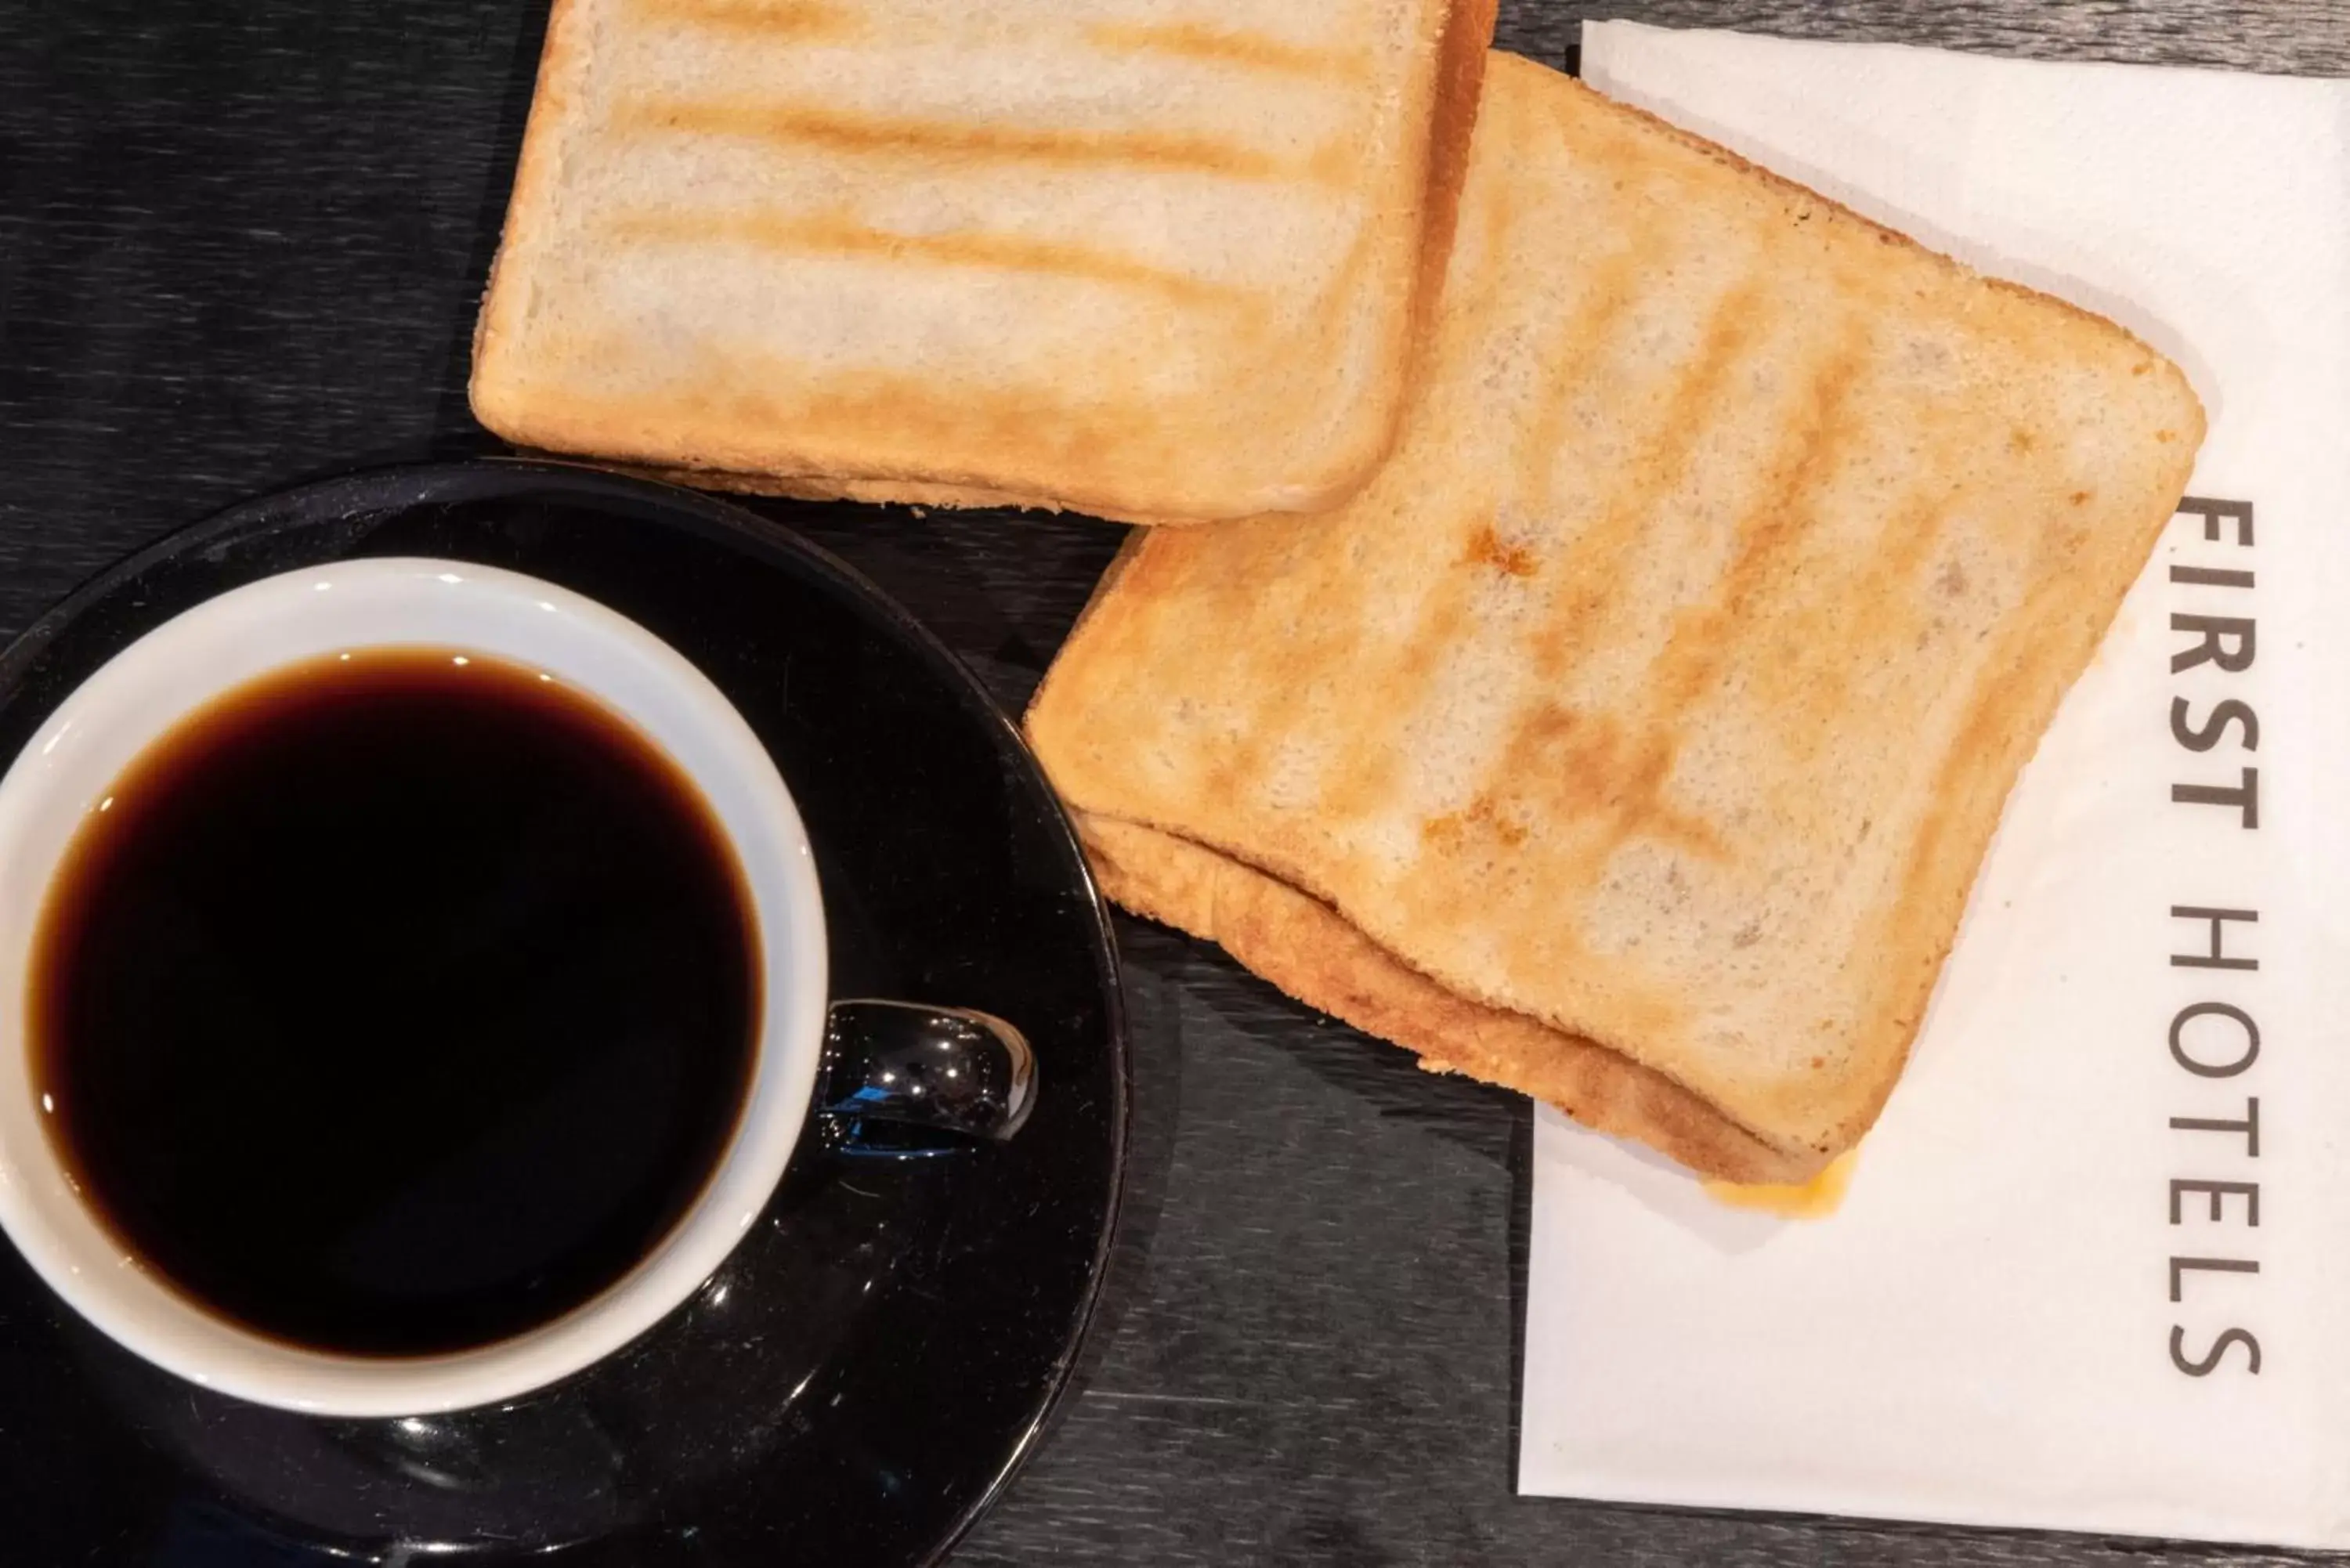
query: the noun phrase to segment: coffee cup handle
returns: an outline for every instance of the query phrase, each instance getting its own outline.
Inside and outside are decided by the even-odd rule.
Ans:
[[[863,1142],[857,1125],[868,1122],[940,1131],[965,1137],[997,1141],[1011,1138],[1026,1120],[1035,1098],[1035,1053],[1020,1030],[998,1017],[976,1011],[879,1000],[836,1001],[829,1010],[816,1100],[816,1113],[843,1124],[849,1143]]]

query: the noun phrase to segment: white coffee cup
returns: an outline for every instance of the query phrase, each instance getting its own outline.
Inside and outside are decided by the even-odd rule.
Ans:
[[[723,694],[687,659],[638,624],[579,595],[515,573],[452,561],[379,557],[290,573],[228,592],[170,619],[109,661],[56,708],[0,781],[0,1229],[68,1305],[123,1346],[203,1386],[297,1411],[353,1417],[421,1414],[506,1400],[589,1366],[653,1326],[715,1271],[761,1213],[810,1122],[811,1100],[827,1061],[827,937],[816,871],[799,815],[765,748]],[[343,1355],[263,1336],[208,1310],[121,1246],[87,1204],[47,1135],[26,1037],[29,966],[44,897],[80,826],[141,751],[221,693],[288,666],[345,650],[427,646],[504,659],[591,696],[629,723],[696,783],[736,855],[758,926],[764,1002],[749,1090],[733,1135],[697,1199],[668,1234],[608,1290],[543,1326],[476,1349],[397,1358]],[[981,1131],[1009,1137],[1027,1109],[1031,1066],[1017,1032],[984,1015],[884,1004],[972,1035],[933,1050],[1001,1049],[1002,1090]]]

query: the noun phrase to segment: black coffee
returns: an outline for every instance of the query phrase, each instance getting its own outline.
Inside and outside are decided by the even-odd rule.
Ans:
[[[265,1334],[342,1353],[405,1355],[479,1345],[550,1320],[618,1280],[674,1226],[712,1174],[745,1097],[760,1005],[755,920],[732,851],[698,791],[666,758],[593,702],[515,666],[437,649],[388,649],[323,658],[240,689],[185,722],[140,757],[78,834],[42,914],[33,961],[32,1065],[55,1145],[119,1240],[188,1295]]]

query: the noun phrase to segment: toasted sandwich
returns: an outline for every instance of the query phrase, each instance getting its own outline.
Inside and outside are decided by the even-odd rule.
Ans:
[[[1418,1051],[1424,1064],[1513,1086],[1711,1175],[1749,1181],[1803,1179],[1861,1137],[1898,1079],[2006,796],[2174,510],[2204,430],[2200,405],[2178,369],[2126,331],[2072,305],[1984,276],[1538,65],[1498,55],[1491,65],[1430,360],[1393,460],[1333,515],[1136,534],[1047,674],[1026,726],[1118,902],[1211,940],[1300,1000]]]
[[[1446,251],[1494,0],[556,0],[504,237],[478,326],[471,399],[483,423],[516,442],[797,494],[1075,508],[1115,518],[1172,523],[1328,508],[1357,489],[1390,448]]]

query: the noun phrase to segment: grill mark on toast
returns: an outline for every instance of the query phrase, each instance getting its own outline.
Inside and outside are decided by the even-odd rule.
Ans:
[[[1361,630],[1362,608],[1371,589],[1367,573],[1347,571],[1323,576],[1314,614],[1299,618],[1309,649],[1300,659],[1327,661],[1309,667],[1346,668],[1366,650]],[[1240,742],[1209,769],[1209,794],[1229,796],[1242,787],[1242,781],[1259,781],[1266,776],[1265,755],[1268,747],[1296,726],[1313,692],[1298,682],[1281,686],[1252,713]],[[1325,345],[1341,331],[1340,316],[1372,258],[1372,234],[1360,228],[1322,294],[1299,340]],[[1260,527],[1300,526],[1266,517],[1251,525]],[[1326,766],[1321,783],[1326,800],[1333,786],[1333,775]],[[1315,530],[1336,525],[1316,518],[1305,525]],[[1183,548],[1200,548],[1206,541],[1194,537]]]
[[[1837,346],[1820,358],[1805,393],[1805,417],[1791,421],[1762,495],[1733,529],[1734,554],[1705,605],[1681,612],[1673,635],[1641,684],[1643,701],[1625,712],[1578,712],[1554,702],[1535,711],[1518,730],[1491,776],[1504,780],[1548,782],[1557,792],[1555,805],[1534,802],[1531,816],[1564,828],[1557,850],[1546,857],[1542,875],[1565,886],[1601,886],[1614,856],[1636,836],[1675,846],[1688,855],[1720,863],[1729,848],[1711,822],[1674,808],[1665,796],[1688,708],[1713,686],[1746,598],[1810,522],[1801,499],[1832,474],[1837,453],[1853,428],[1844,412],[1864,362],[1865,323],[1855,321]],[[1751,318],[1751,283],[1730,289],[1710,321],[1696,368],[1705,375],[1684,374],[1665,418],[1686,418],[1710,406],[1752,331],[1731,325]],[[1501,961],[1513,986],[1523,991],[1528,973],[1555,971],[1563,933],[1544,929],[1506,947]],[[1555,1026],[1579,1031],[1640,1061],[1639,1041],[1660,1037],[1648,1023],[1616,1033],[1590,1030],[1587,1022],[1544,1014]],[[1661,1004],[1661,999],[1633,993],[1610,1003],[1617,1011]],[[1695,392],[1694,409],[1680,407]]]
[[[1613,836],[1602,852],[1608,855],[1633,835],[1659,826],[1718,857],[1723,847],[1710,825],[1677,815],[1663,797],[1692,708],[1712,689],[1737,644],[1741,626],[1776,564],[1803,538],[1814,523],[1806,500],[1827,482],[1852,427],[1844,415],[1865,365],[1866,321],[1856,317],[1814,373],[1759,505],[1734,526],[1732,558],[1704,603],[1680,611],[1643,688],[1648,705],[1638,728],[1645,740],[1625,796],[1613,812]]]
[[[838,5],[817,0],[633,0],[639,14],[655,20],[761,33],[772,36],[838,36],[860,31],[857,18]]]
[[[1234,66],[1301,78],[1355,82],[1368,78],[1377,62],[1369,49],[1335,48],[1291,44],[1262,35],[1222,30],[1189,23],[1156,24],[1100,23],[1086,28],[1086,37],[1097,47],[1110,52],[1154,54]]]
[[[911,235],[873,228],[843,217],[734,212],[712,213],[631,213],[610,219],[609,231],[624,238],[695,244],[715,239],[813,256],[854,256],[987,271],[1014,271],[1080,277],[1159,293],[1191,306],[1228,306],[1253,302],[1253,291],[1204,280],[1096,247],[972,231]]]
[[[1671,642],[1648,680],[1648,709],[1635,730],[1606,712],[1578,713],[1554,703],[1534,711],[1505,745],[1492,774],[1499,778],[1548,782],[1556,792],[1556,810],[1534,814],[1586,829],[1567,854],[1565,875],[1588,882],[1619,846],[1638,833],[1713,860],[1722,857],[1725,846],[1711,825],[1671,808],[1661,796],[1679,743],[1667,723],[1688,701],[1671,683]],[[1556,686],[1585,649],[1627,556],[1661,499],[1679,483],[1742,353],[1755,336],[1762,278],[1752,275],[1726,290],[1709,313],[1696,352],[1680,370],[1627,471],[1639,478],[1612,496],[1599,520],[1571,540],[1560,575],[1567,598],[1533,639],[1533,664],[1544,684]],[[1529,447],[1521,462],[1537,472],[1547,472],[1550,452]],[[1541,425],[1554,417],[1546,405]]]
[[[1834,716],[1852,711],[1855,690],[1889,667],[1882,662],[1863,667],[1841,652],[1856,639],[1873,646],[1925,651],[1954,591],[1941,585],[1950,564],[1930,582],[1927,576],[1943,539],[1943,528],[1964,492],[1953,482],[1908,487],[1887,506],[1856,572],[1835,574],[1823,582],[1804,573],[1799,593],[1786,596],[1771,618],[1779,628],[1765,649],[1749,660],[1744,701],[1791,716],[1777,739],[1793,760],[1808,766],[1841,736]],[[1968,458],[1937,425],[1929,407],[1904,400],[1922,451],[1908,456],[1903,465],[1927,476],[1963,472]],[[1882,345],[1866,369],[1860,394],[1893,399]],[[1865,317],[1883,321],[1894,303],[1870,291],[1864,279],[1846,282]],[[1800,769],[1778,794],[1790,809],[1800,811]],[[1875,428],[1887,429],[1882,412]]]
[[[1633,207],[1631,212],[1611,212],[1610,220],[1623,234],[1618,247],[1592,265],[1593,280],[1545,363],[1551,367],[1542,384],[1543,401],[1537,413],[1523,426],[1513,468],[1518,497],[1538,515],[1553,516],[1552,486],[1561,434],[1572,399],[1607,339],[1598,327],[1630,315],[1637,274],[1645,268],[1660,269],[1659,250],[1667,242],[1657,223],[1641,218],[1659,210],[1655,205],[1617,203]],[[1593,149],[1592,162],[1600,167],[1617,148],[1613,142]],[[1497,226],[1489,242],[1507,253],[1507,231]],[[1505,197],[1496,225],[1512,216],[1514,202]],[[1496,288],[1528,286],[1520,281],[1497,282]]]
[[[1783,627],[1773,645],[1775,655],[1757,659],[1746,688],[1748,701],[1816,722],[1791,722],[1779,737],[1791,757],[1808,767],[1838,736],[1833,716],[1852,711],[1853,690],[1885,666],[1861,667],[1840,651],[1856,639],[1885,649],[1908,640],[1904,628],[1918,628],[1917,647],[1921,653],[1929,640],[1936,599],[1947,599],[1952,591],[1939,586],[1948,565],[1929,582],[1926,575],[1942,539],[1943,527],[1962,493],[1955,484],[1914,487],[1886,510],[1887,519],[1866,546],[1871,556],[1858,575],[1820,587],[1776,618]],[[1927,453],[1916,462],[1918,472],[1939,475],[1958,472],[1963,464],[1948,436],[1929,435]]]
[[[1621,564],[1636,548],[1656,509],[1682,483],[1700,435],[1710,427],[1737,358],[1754,337],[1762,280],[1751,275],[1727,290],[1709,311],[1695,353],[1680,370],[1659,407],[1635,435],[1634,454],[1621,467],[1627,479],[1607,496],[1601,514],[1570,540],[1559,575],[1567,597],[1531,643],[1532,665],[1545,681],[1555,682],[1581,660],[1621,574]],[[1522,484],[1529,490],[1546,477],[1555,454],[1531,442],[1523,449]],[[1553,398],[1562,404],[1577,376],[1560,376]],[[1562,415],[1546,407],[1536,428],[1551,431]]]
[[[1751,661],[1745,701],[1791,716],[1778,739],[1791,759],[1808,767],[1838,739],[1835,715],[1854,711],[1855,691],[1888,668],[1884,662],[1862,666],[1840,651],[1855,641],[1947,660],[1948,648],[1926,654],[1936,633],[1947,629],[1955,597],[1970,587],[1954,561],[1939,557],[1945,524],[1968,492],[1960,483],[1947,482],[1910,488],[1884,511],[1886,520],[1864,547],[1868,555],[1856,572],[1814,585],[1806,574],[1807,596],[1783,601],[1773,618],[1779,628],[1767,651]],[[1912,400],[1906,404],[1925,449],[1907,461],[1920,474],[1945,475],[1964,472],[1968,455],[1935,426],[1930,408]],[[1804,789],[1799,768],[1777,794],[1784,807],[1799,811]],[[1864,391],[1880,389],[1887,375],[1881,358],[1872,361]],[[1847,285],[1872,317],[1878,307],[1860,285]],[[2030,547],[2045,545],[2045,531],[2034,530]],[[2035,456],[2028,466],[2044,470],[2047,460]],[[2016,611],[2009,606],[1997,609],[1997,619]],[[1994,517],[2009,509],[1993,504]]]
[[[1856,638],[1882,647],[1893,641],[1884,624],[1898,617],[1915,618],[1916,591],[1923,578],[1926,562],[1954,502],[1951,492],[1918,493],[1904,498],[1893,510],[1894,522],[1880,533],[1880,541],[1889,541],[1877,569],[1857,582],[1842,584],[1843,592],[1815,594],[1812,601],[1782,613],[1784,628],[1776,644],[1784,656],[1760,661],[1759,680],[1749,683],[1747,700],[1794,716],[1779,738],[1792,758],[1808,766],[1838,738],[1833,717],[1853,711],[1851,693],[1857,680],[1877,671],[1861,668],[1840,651]],[[1819,722],[1800,722],[1807,714]]]
[[[1243,145],[1199,137],[1123,130],[1095,131],[879,117],[819,108],[713,100],[641,99],[619,106],[612,122],[622,130],[741,137],[848,152],[999,161],[1028,161],[1064,166],[1143,166],[1250,180],[1328,183],[1315,159],[1301,164]]]
[[[1345,725],[1346,733],[1378,733],[1379,713],[1418,711],[1456,630],[1465,618],[1467,601],[1484,568],[1456,562],[1430,594],[1413,631],[1396,644],[1396,652],[1378,679],[1362,681],[1364,712]],[[1545,358],[1547,385],[1564,384],[1606,347],[1605,324],[1620,318],[1625,291],[1641,261],[1644,234],[1635,234],[1617,250],[1590,267],[1590,280],[1577,306],[1566,314]],[[1388,791],[1404,758],[1393,751],[1357,746],[1327,775],[1326,809],[1348,817],[1358,815]],[[1492,531],[1499,505],[1489,503],[1448,535]],[[1539,572],[1544,539],[1532,537],[1508,545]],[[1497,260],[1483,286],[1493,290],[1506,287],[1508,268]],[[1430,373],[1441,384],[1456,383],[1463,373],[1434,367]]]
[[[1585,372],[1610,340],[1604,328],[1627,317],[1637,285],[1635,275],[1650,256],[1645,234],[1594,266],[1594,282],[1584,305],[1568,324],[1547,364],[1555,367],[1542,384],[1540,405],[1520,436],[1513,467],[1516,499],[1536,517],[1555,516],[1552,501],[1558,451],[1574,397],[1585,383]],[[1583,543],[1579,537],[1566,541],[1570,554]]]
[[[1367,652],[1363,610],[1374,585],[1368,574],[1357,571],[1284,573],[1278,581],[1309,578],[1310,610],[1298,616],[1295,657],[1300,670],[1347,670]],[[1210,795],[1234,798],[1257,794],[1269,775],[1267,753],[1301,727],[1302,715],[1321,692],[1306,680],[1293,680],[1274,686],[1249,710],[1235,744],[1205,768],[1204,785]],[[1292,540],[1309,546],[1298,553],[1311,560],[1313,538],[1298,541],[1298,530],[1317,530],[1330,525],[1322,519],[1280,520],[1267,518],[1239,525],[1288,531]],[[1189,553],[1208,548],[1204,531],[1188,535],[1170,546]],[[1326,795],[1330,787],[1326,771],[1321,786]]]

